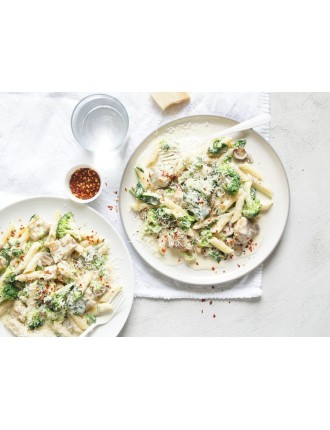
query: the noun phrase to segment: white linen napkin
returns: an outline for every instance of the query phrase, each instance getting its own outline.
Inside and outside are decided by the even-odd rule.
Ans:
[[[99,199],[90,205],[101,213],[116,227],[127,245],[131,255],[135,271],[135,296],[140,297],[166,299],[235,299],[254,298],[262,296],[262,265],[241,279],[219,286],[215,285],[207,287],[189,286],[175,282],[159,274],[146,264],[136,253],[130,244],[122,228],[118,210],[118,189],[124,167],[129,157],[141,141],[156,128],[174,119],[189,115],[204,114],[218,114],[242,121],[262,113],[269,113],[269,93],[191,93],[191,103],[173,108],[164,113],[154,104],[148,93],[111,93],[125,105],[130,118],[130,135],[125,150],[114,158],[85,151],[74,139],[70,126],[71,113],[77,102],[88,94],[82,93],[0,93],[0,165],[2,174],[0,189],[0,203],[2,207],[20,198],[41,195],[50,195],[65,196],[64,177],[67,170],[76,164],[87,162],[93,163],[103,172],[106,186]],[[264,126],[257,129],[265,138],[269,139],[269,126]]]

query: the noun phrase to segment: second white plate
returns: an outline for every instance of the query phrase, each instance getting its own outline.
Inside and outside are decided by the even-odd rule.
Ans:
[[[110,255],[114,271],[116,282],[123,287],[123,293],[126,297],[124,304],[116,313],[113,318],[108,324],[98,327],[92,332],[91,336],[117,336],[123,327],[130,313],[134,295],[134,288],[133,269],[129,253],[123,241],[115,230],[106,219],[93,209],[86,205],[78,204],[66,199],[54,197],[34,197],[10,205],[0,211],[0,231],[8,226],[10,222],[17,224],[27,222],[32,215],[36,213],[48,220],[52,220],[56,209],[63,213],[70,211],[74,213],[76,221],[79,226],[86,225],[86,229],[92,229],[96,231],[103,237],[108,239],[110,247]],[[11,334],[3,325],[0,319],[0,336],[11,336]]]

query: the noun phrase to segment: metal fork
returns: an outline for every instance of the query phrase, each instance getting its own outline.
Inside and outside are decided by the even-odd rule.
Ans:
[[[126,299],[125,295],[122,293],[120,294],[119,294],[114,298],[110,304],[112,305],[112,312],[103,316],[98,317],[95,323],[93,324],[80,335],[80,337],[85,337],[97,327],[108,323],[115,315],[122,306]]]

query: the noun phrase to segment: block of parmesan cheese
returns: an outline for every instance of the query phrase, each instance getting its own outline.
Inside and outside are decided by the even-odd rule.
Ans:
[[[186,92],[152,92],[151,95],[154,100],[159,106],[162,110],[166,110],[169,107],[173,105],[183,103],[181,102],[189,101],[190,97],[188,93]]]

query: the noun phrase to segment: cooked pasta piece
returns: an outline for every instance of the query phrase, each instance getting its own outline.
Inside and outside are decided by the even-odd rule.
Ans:
[[[261,212],[265,212],[269,210],[273,205],[273,200],[269,200],[267,201],[261,201]]]
[[[239,165],[239,169],[246,173],[247,173],[260,180],[262,180],[264,176],[264,175],[249,164],[247,163],[243,163]]]
[[[234,210],[233,216],[231,219],[231,223],[233,224],[237,222],[241,216],[242,214],[242,210],[244,205],[246,194],[243,188],[238,191],[238,196]]]
[[[217,223],[212,227],[210,231],[213,233],[220,233],[230,221],[231,220],[233,216],[233,211],[226,213],[219,216],[218,219]]]
[[[229,246],[225,244],[225,242],[215,237],[212,237],[209,241],[213,246],[221,251],[226,254],[232,254],[235,252]]]
[[[253,187],[267,196],[271,198],[273,195],[273,193],[270,187],[265,183],[264,182],[257,179],[253,179]]]

